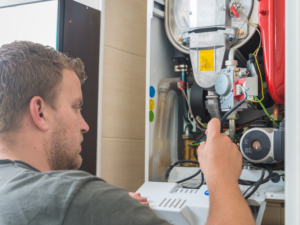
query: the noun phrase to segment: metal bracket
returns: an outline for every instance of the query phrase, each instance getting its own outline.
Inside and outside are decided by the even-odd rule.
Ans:
[[[221,119],[220,103],[219,98],[219,97],[215,91],[208,91],[207,99],[207,103],[208,111],[210,114],[212,118],[216,118]]]
[[[179,65],[177,65],[174,67],[174,71],[177,72],[182,72],[182,71],[186,72],[188,68],[188,66],[183,64]]]

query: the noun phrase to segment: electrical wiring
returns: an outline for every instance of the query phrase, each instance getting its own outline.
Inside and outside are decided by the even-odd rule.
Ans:
[[[201,119],[200,121],[201,118],[198,116],[196,116],[196,119],[200,125],[206,129],[207,129],[207,124],[205,124],[201,123]],[[199,118],[200,118],[200,119],[199,120]]]
[[[195,177],[199,174],[201,173],[201,169],[198,170],[200,171],[198,171],[194,174],[191,176],[178,181],[175,182],[177,183],[181,183],[191,179]]]
[[[274,119],[270,116],[262,102],[258,101],[257,101],[261,106],[263,109],[265,113],[274,124],[278,127],[279,127],[279,126]],[[247,102],[247,92],[246,91],[242,91],[241,93],[240,91],[240,94],[243,93],[245,94],[245,99]],[[255,95],[254,97],[258,100],[258,99]]]
[[[240,8],[240,10],[243,15],[247,21],[248,22],[251,24],[255,25],[259,25],[258,24],[254,23],[251,23],[248,19],[247,17],[242,10],[242,8]]]
[[[284,181],[285,181],[285,175],[284,177],[285,173],[284,175],[280,169],[281,175],[282,176]]]
[[[253,190],[247,195],[246,196],[244,192],[244,198],[247,199],[258,189],[261,184],[262,184],[265,172],[265,171],[262,167],[261,171],[262,170],[261,176],[260,178],[254,186]]]
[[[202,139],[204,140],[200,140],[199,142],[194,142],[189,146],[194,147],[200,146],[199,145],[200,143],[206,141],[206,139]]]
[[[243,194],[245,196],[248,191],[254,186],[256,185],[254,184],[250,186]],[[251,193],[249,193],[250,196],[248,198],[257,190],[253,191],[252,189]],[[276,177],[270,177],[268,181],[274,178]],[[278,175],[284,177],[284,174],[280,174],[282,175]]]
[[[196,123],[196,124],[200,130],[203,130],[203,128],[201,128],[194,116],[190,106],[189,102],[185,93],[183,89],[182,88],[181,83],[180,85],[179,81],[177,85],[179,90],[181,90],[181,92],[182,92],[185,99],[188,105],[189,110],[193,118]]]
[[[190,187],[182,186],[183,188],[190,189],[200,189],[204,183],[204,175],[202,171],[201,172],[201,182],[199,186],[197,187],[192,188]]]
[[[243,13],[241,9],[240,10],[242,14],[243,14],[246,19],[246,21],[241,18],[238,13],[235,7],[231,7],[231,9],[235,16],[239,19],[245,23],[246,23],[254,28],[258,33],[260,37],[260,42],[258,47],[253,54],[254,57],[259,71],[261,83],[262,97],[261,99],[256,101],[248,99],[246,100],[248,101],[257,103],[263,101],[264,97],[263,85],[263,81],[261,71],[258,63],[257,56],[259,51],[262,46],[262,39],[260,30],[256,27],[258,27],[259,27],[257,23],[255,27],[252,22],[251,24],[248,19],[244,13]]]
[[[227,112],[222,118],[220,122],[221,122],[221,132],[223,132],[223,124],[229,115],[235,110],[242,105],[245,101],[245,99],[242,100],[233,107],[228,111]]]
[[[265,113],[274,124],[278,127],[279,127],[279,126],[274,119],[270,116],[265,107],[262,103],[263,102],[259,102]],[[254,97],[257,99],[258,99],[256,96]]]
[[[263,82],[261,71],[259,66],[256,53],[258,52],[260,47],[253,53],[253,57],[254,56],[257,66],[257,67],[259,71],[261,83],[262,94],[262,98],[259,100],[257,98],[257,101],[252,101],[254,100],[247,99],[247,101],[258,103],[262,102],[264,98],[264,95]]]
[[[266,165],[262,166],[254,164],[254,166],[255,166],[261,169],[266,169],[268,172],[269,173],[267,177],[263,179],[262,184],[263,184],[269,181],[269,178],[272,176],[273,172],[272,168]],[[252,181],[240,179],[239,178],[238,183],[241,185],[253,185],[257,183],[257,181]]]
[[[191,120],[190,115],[189,117],[190,112],[189,110],[187,115],[189,120],[192,125],[193,123]]]
[[[199,166],[199,162],[198,161],[188,160],[180,160],[176,162],[171,165],[167,170],[165,176],[165,181],[168,182],[169,175],[172,169],[177,165],[184,163],[189,163],[198,164]]]
[[[201,134],[201,135],[196,138],[195,139],[196,144],[198,142],[205,136],[207,135],[204,133]],[[198,146],[194,146],[193,152],[194,154],[194,156],[198,162],[198,156],[197,158],[196,150]],[[205,139],[206,141],[206,138]]]

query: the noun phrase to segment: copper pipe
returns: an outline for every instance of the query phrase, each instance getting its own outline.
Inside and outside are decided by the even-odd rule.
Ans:
[[[280,106],[280,105],[276,103],[273,105],[272,114],[273,115],[278,115],[279,114]]]
[[[196,161],[196,160],[193,153],[193,147],[190,147],[190,144],[194,142],[193,141],[188,139],[185,139],[184,142],[184,147],[182,153],[184,161],[185,160],[191,160]],[[193,167],[200,167],[196,164],[190,163],[182,163],[182,166]]]

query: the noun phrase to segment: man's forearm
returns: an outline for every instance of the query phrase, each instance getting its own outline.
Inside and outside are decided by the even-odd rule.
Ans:
[[[233,225],[255,225],[255,223],[251,213],[250,214],[250,209],[243,196],[239,188],[238,184],[231,184],[225,181],[223,182],[217,183],[209,187],[210,197],[210,205],[209,218],[206,225],[216,225],[220,224],[224,225],[228,224]]]

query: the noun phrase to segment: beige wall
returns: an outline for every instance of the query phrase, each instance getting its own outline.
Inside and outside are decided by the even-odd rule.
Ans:
[[[106,0],[105,5],[105,32],[104,49],[103,82],[102,117],[101,166],[101,177],[109,183],[125,188],[129,191],[135,191],[144,183],[145,119],[145,93],[146,71],[146,24],[147,0]]]

